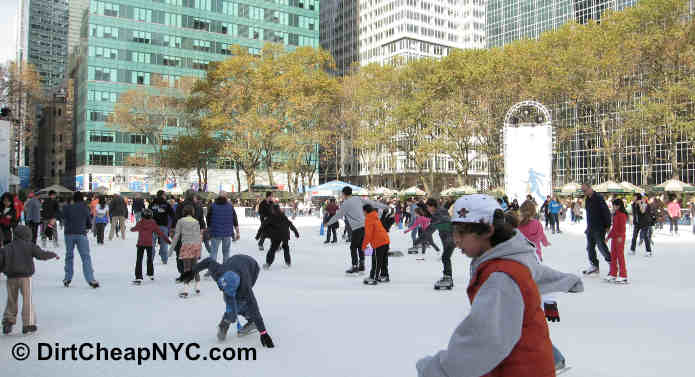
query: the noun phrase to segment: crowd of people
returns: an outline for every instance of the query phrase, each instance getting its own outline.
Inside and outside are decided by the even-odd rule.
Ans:
[[[463,375],[479,375],[533,364],[545,376],[564,366],[564,357],[550,342],[546,321],[559,321],[557,302],[550,292],[582,292],[583,286],[580,277],[555,271],[543,264],[543,248],[551,245],[545,231],[561,233],[560,226],[569,214],[573,223],[586,219],[586,234],[589,265],[583,275],[599,275],[598,251],[610,266],[605,281],[626,285],[627,275],[624,251],[629,223],[634,231],[629,250],[634,254],[638,242],[644,245],[648,256],[653,255],[653,231],[666,220],[670,221],[672,233],[677,235],[683,204],[674,196],[669,197],[666,205],[659,197],[635,194],[630,204],[617,197],[606,199],[588,184],[582,184],[583,198],[572,200],[550,196],[539,206],[530,194],[522,203],[484,195],[468,195],[456,200],[434,199],[367,199],[354,196],[350,187],[344,187],[340,203],[334,199],[326,200],[318,210],[309,205],[293,207],[292,214],[319,214],[326,233],[326,244],[336,244],[340,220],[344,225],[343,237],[349,244],[349,264],[346,275],[365,274],[366,257],[371,255],[371,267],[364,281],[367,286],[388,283],[393,279],[388,269],[392,228],[411,234],[412,245],[408,251],[423,261],[427,248],[432,247],[441,259],[443,276],[434,283],[434,289],[452,289],[454,285],[451,258],[455,247],[471,258],[471,280],[467,288],[472,310],[454,333],[448,349],[417,362],[419,376],[441,376],[444,370]],[[299,231],[271,191],[253,207],[261,223],[255,235],[260,250],[264,252],[266,239],[271,240],[262,268],[253,257],[230,253],[231,243],[240,240],[241,234],[234,202],[223,191],[212,201],[205,201],[190,189],[182,198],[172,198],[161,190],[152,198],[95,195],[76,192],[69,198],[60,198],[52,191],[42,201],[31,192],[25,202],[7,192],[0,199],[0,270],[7,275],[8,303],[2,322],[4,334],[10,333],[17,320],[19,293],[23,296],[22,319],[24,334],[37,330],[31,298],[31,278],[34,272],[33,259],[55,259],[61,231],[65,249],[64,287],[72,284],[75,247],[80,255],[85,282],[96,290],[100,285],[94,275],[90,253],[90,233],[98,246],[119,237],[125,241],[128,230],[137,234],[133,285],[141,285],[155,278],[154,260],[157,254],[163,265],[175,254],[180,286],[179,297],[188,298],[191,282],[195,294],[200,293],[201,272],[215,281],[222,292],[226,309],[218,326],[218,338],[223,340],[239,315],[247,319],[245,326],[237,325],[240,336],[259,331],[263,346],[275,347],[267,331],[253,289],[261,269],[271,269],[277,252],[282,247],[286,269],[292,266],[290,237],[300,238]],[[695,205],[690,203],[688,217],[695,215]],[[440,248],[432,236],[439,233]],[[203,248],[209,256],[201,261]]]

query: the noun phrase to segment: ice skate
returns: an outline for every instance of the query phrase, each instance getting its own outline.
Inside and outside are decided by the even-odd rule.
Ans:
[[[614,283],[616,284],[623,285],[628,284],[628,279],[625,277],[619,277],[615,279]]]
[[[88,283],[90,287],[95,288],[93,289],[99,288],[100,285],[98,281],[93,281]]]
[[[365,270],[364,262],[360,262],[358,268],[358,272],[359,274],[363,274]]]
[[[142,285],[142,279],[136,279],[132,281],[132,284],[138,286]]]
[[[353,275],[359,273],[359,269],[358,266],[352,266],[351,268],[345,271],[345,273],[349,275]]]
[[[371,277],[367,277],[369,278],[364,279],[363,283],[366,285],[377,285],[378,282],[373,278]]]
[[[607,283],[612,283],[616,282],[616,277],[611,275],[608,275],[603,278],[603,280]]]
[[[3,325],[2,323],[3,329],[3,334],[7,334],[11,333],[13,326],[14,325],[3,321]]]
[[[24,326],[22,330],[22,332],[23,334],[32,333],[37,331],[37,326],[33,325],[29,325],[31,326]]]
[[[599,273],[599,268],[596,266],[590,266],[590,267],[582,271],[582,274],[589,276],[590,275],[598,275]]]
[[[652,257],[653,255],[653,253],[652,252],[648,252],[644,255],[647,257]]]
[[[71,282],[71,280],[64,280],[63,283],[64,287],[69,287],[69,286]]]
[[[226,336],[231,322],[225,321],[224,319],[219,323],[218,328],[217,336],[218,340],[222,341],[226,339]]]
[[[386,283],[390,282],[390,277],[387,275],[382,275],[378,277],[377,280],[380,283]]]
[[[262,268],[265,270],[269,270],[270,266],[270,265],[266,263],[264,264],[263,264]]]
[[[285,263],[285,269],[287,269],[291,268],[291,263]]]
[[[436,290],[445,289],[450,290],[454,287],[453,280],[450,276],[445,275],[442,279],[439,280],[435,283],[434,288]]]
[[[419,249],[416,247],[412,247],[410,248],[409,248],[407,252],[409,253],[407,254],[417,254],[419,253]]]
[[[188,292],[180,292],[178,295],[179,298],[184,298],[182,299],[188,298]]]
[[[258,248],[259,246],[259,251],[264,251],[264,249],[263,245],[259,245]]]
[[[250,321],[247,322],[247,323],[238,330],[237,335],[239,337],[243,337],[258,331],[256,326],[254,322]]]

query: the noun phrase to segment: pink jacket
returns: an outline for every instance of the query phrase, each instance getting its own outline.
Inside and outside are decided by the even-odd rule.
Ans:
[[[416,216],[415,220],[411,226],[406,230],[405,229],[404,233],[407,233],[415,229],[416,227],[421,226],[421,230],[427,229],[430,224],[431,220],[429,217],[423,216]]]
[[[680,212],[681,208],[677,201],[672,201],[667,205],[667,209],[669,216],[673,218],[676,217],[680,218],[681,214]]]
[[[525,224],[519,225],[518,230],[531,242],[536,246],[536,252],[540,260],[542,260],[542,253],[541,244],[548,247],[549,243],[544,232],[543,227],[539,221],[535,219],[531,219]]]

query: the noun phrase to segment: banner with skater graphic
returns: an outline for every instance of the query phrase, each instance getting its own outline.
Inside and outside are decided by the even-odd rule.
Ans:
[[[0,193],[3,193],[9,190],[10,178],[10,150],[12,149],[10,143],[10,129],[11,125],[10,122],[2,120],[0,123]]]
[[[529,193],[534,196],[537,203],[542,203],[547,195],[552,195],[552,130],[550,126],[524,126],[520,127],[504,127],[505,190],[510,202],[516,198],[521,204]]]

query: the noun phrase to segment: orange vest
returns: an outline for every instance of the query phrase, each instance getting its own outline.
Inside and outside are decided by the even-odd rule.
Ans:
[[[471,305],[480,288],[493,272],[504,272],[515,281],[521,292],[524,303],[524,310],[521,337],[508,356],[491,371],[481,377],[555,377],[555,372],[552,346],[549,336],[549,332],[544,313],[540,306],[541,298],[538,288],[528,268],[522,264],[514,261],[501,259],[494,259],[484,263],[478,267],[469,284],[467,291]]]

